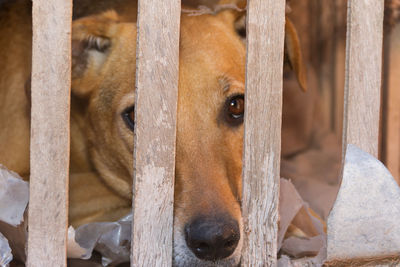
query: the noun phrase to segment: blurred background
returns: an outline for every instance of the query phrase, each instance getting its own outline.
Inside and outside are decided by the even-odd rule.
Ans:
[[[315,139],[321,138],[319,133],[323,130],[334,134],[340,147],[342,137],[343,103],[345,76],[345,64],[347,0],[287,0],[288,8],[287,15],[293,21],[298,32],[307,69],[309,84],[308,93],[302,94],[291,87],[297,87],[290,84],[291,74],[285,74],[284,90],[283,147],[283,156],[292,156],[306,148],[305,143],[315,143]],[[400,0],[385,0],[384,38],[383,43],[383,62],[381,108],[380,143],[379,158],[389,169],[399,183],[400,165],[400,24]],[[194,6],[203,5],[212,7],[219,1],[213,0],[187,0],[183,3]]]

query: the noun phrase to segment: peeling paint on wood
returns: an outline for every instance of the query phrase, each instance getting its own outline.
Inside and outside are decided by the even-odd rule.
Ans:
[[[134,155],[135,160],[134,167],[135,171],[133,186],[133,217],[131,266],[171,266],[172,262],[174,175],[175,171],[175,154],[176,120],[178,84],[179,50],[180,0],[140,0],[138,7],[138,32],[136,86],[135,150]]]
[[[368,0],[351,0],[348,2],[347,25],[346,66],[345,99],[345,104],[343,132],[343,154],[348,144],[354,144],[377,158],[378,154],[380,99],[381,77],[383,30],[383,15],[384,1]]]
[[[267,0],[254,0],[248,2],[247,19],[247,49],[245,127],[243,168],[243,211],[245,236],[242,257],[242,266],[277,266],[277,230],[280,169],[282,94],[282,80],[283,58],[285,14],[285,1]]]
[[[72,1],[58,0],[51,1],[35,0],[33,4],[33,45],[32,68],[31,154],[29,220],[28,259],[27,266],[31,267],[54,266],[66,266],[66,248],[68,213],[69,126],[71,72],[71,46],[70,37],[71,33]]]

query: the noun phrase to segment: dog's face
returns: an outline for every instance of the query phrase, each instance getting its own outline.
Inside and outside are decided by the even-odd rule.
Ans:
[[[177,266],[196,266],[209,265],[212,260],[230,266],[238,263],[240,258],[241,222],[240,202],[241,196],[241,160],[243,131],[245,47],[233,28],[233,15],[223,13],[219,16],[183,16],[181,29],[179,90],[177,128],[175,208],[174,229],[174,261]],[[109,12],[99,16],[86,18],[76,21],[73,26],[73,76],[72,93],[88,100],[86,134],[89,138],[91,159],[96,169],[107,185],[124,197],[131,198],[131,185],[133,170],[134,91],[135,82],[136,28],[134,23],[118,23],[116,13]]]
[[[241,213],[240,208],[243,130],[245,58],[245,47],[233,27],[233,18],[228,14],[220,14],[219,16],[183,17],[181,25],[180,71],[179,86],[176,167],[175,214],[174,241],[175,261],[177,265],[190,266],[202,266],[209,265],[208,261],[220,261],[220,264],[231,266],[239,262],[241,247]]]
[[[174,263],[178,266],[209,266],[217,262],[221,265],[231,266],[239,263],[242,240],[242,227],[240,203],[241,195],[245,60],[245,46],[234,28],[235,12],[225,11],[217,15],[188,16],[182,15],[181,24],[179,86],[177,129],[174,223]],[[72,93],[87,102],[85,134],[88,138],[92,163],[106,184],[121,196],[130,199],[132,195],[134,106],[136,44],[136,25],[132,23],[120,23],[116,14],[111,12],[74,21],[73,26],[73,45]]]

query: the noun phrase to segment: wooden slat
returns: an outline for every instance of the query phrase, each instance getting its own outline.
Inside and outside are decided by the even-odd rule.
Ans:
[[[28,266],[66,266],[66,246],[68,215],[68,180],[69,158],[69,119],[71,74],[71,45],[70,41],[72,8],[72,0],[56,0],[52,1],[36,0],[33,3],[33,45],[32,68],[32,102],[31,125],[31,155],[29,221],[28,256]]]
[[[247,19],[247,52],[245,126],[243,170],[243,206],[244,228],[245,233],[242,260],[242,266],[276,266],[277,256],[277,230],[280,165],[282,97],[282,78],[285,16],[285,0],[253,0],[248,2]]]
[[[346,48],[347,56],[346,63],[345,108],[343,134],[343,148],[347,147],[347,144],[353,144],[376,157],[378,156],[379,121],[382,53],[383,13],[384,1],[368,0],[351,0],[348,2],[347,35],[347,44]]]
[[[138,7],[138,34],[137,57],[136,90],[136,105],[135,109],[136,117],[134,164],[135,172],[133,186],[133,217],[131,266],[172,266],[173,209],[176,121],[178,83],[180,6],[180,0],[140,0]]]

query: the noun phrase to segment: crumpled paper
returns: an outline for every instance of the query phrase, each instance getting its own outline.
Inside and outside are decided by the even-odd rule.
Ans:
[[[280,203],[279,212],[280,218],[279,222],[278,243],[278,248],[282,255],[290,256],[292,258],[298,258],[309,257],[306,262],[314,264],[311,266],[321,266],[324,260],[326,239],[325,226],[321,220],[309,209],[308,204],[304,202],[292,183],[288,180],[281,178],[280,183]]]
[[[308,206],[302,199],[291,182],[285,179],[280,179],[280,214],[278,240],[278,247],[284,255],[296,258],[308,256],[307,262],[312,263],[316,266],[322,265],[326,238],[323,224],[309,212]],[[78,244],[87,250],[87,254],[83,255],[83,259],[90,258],[92,251],[97,250],[102,256],[102,262],[103,266],[125,262],[129,262],[130,253],[131,231],[132,215],[129,215],[116,222],[108,222],[90,223],[77,228],[75,239]],[[287,231],[290,226],[296,230],[292,236],[285,238]],[[314,256],[318,257],[312,258]]]
[[[90,257],[92,250],[88,251],[88,249],[82,248],[76,241],[76,234],[75,230],[71,225],[68,229],[68,231],[67,235],[68,235],[67,245],[68,251],[67,249],[68,258],[81,259],[86,259],[90,258]]]
[[[281,179],[280,184],[280,213],[278,243],[281,254],[280,264],[288,260],[294,263],[298,261],[292,259],[307,256],[307,262],[317,266],[321,265],[324,259],[323,254],[326,238],[323,224],[310,211],[309,207],[302,199],[294,186],[289,180]],[[99,222],[86,224],[75,229],[71,226],[68,230],[68,258],[85,259],[90,259],[94,250],[102,255],[101,265],[106,266],[125,262],[129,262],[130,254],[131,231],[132,215],[128,215],[118,221],[114,222]],[[25,261],[25,243],[27,235],[27,221],[24,216],[29,196],[28,191],[28,183],[23,181],[18,175],[5,169],[1,165],[0,172],[0,203],[8,203],[7,206],[2,205],[0,211],[0,231],[10,242],[10,246],[0,247],[0,255],[8,255],[3,258],[9,261],[10,247],[13,251],[14,257],[20,260]]]
[[[75,232],[76,233],[75,240],[80,246],[86,249],[87,253],[81,259],[88,259],[91,257],[93,249],[101,253],[102,257],[102,265],[106,266],[110,264],[116,264],[124,262],[129,262],[130,256],[131,228],[132,220],[132,215],[130,214],[116,222],[101,222],[85,224],[77,228]]]
[[[24,213],[28,203],[29,197],[29,187],[28,183],[24,181],[14,172],[10,171],[0,164],[0,244],[0,266],[7,266],[7,263],[12,260],[11,249],[13,254],[22,259],[25,257],[24,246],[26,238],[24,223]],[[12,241],[8,242],[7,237],[11,236],[13,237]]]
[[[313,210],[317,212],[323,219],[326,219],[335,201],[340,185],[339,180],[341,168],[342,155],[341,148],[341,144],[337,141],[337,137],[333,134],[322,134],[317,139],[314,144],[306,149],[302,152],[287,158],[282,158],[281,163],[281,176],[290,179],[299,193],[303,200],[307,202]]]
[[[3,165],[0,164],[0,220],[8,224],[15,226],[19,225],[23,220],[23,216],[24,212],[29,200],[29,187],[28,183],[24,181],[15,173],[6,169]]]
[[[9,244],[7,239],[0,233],[0,267],[6,267],[11,262],[13,258]]]

